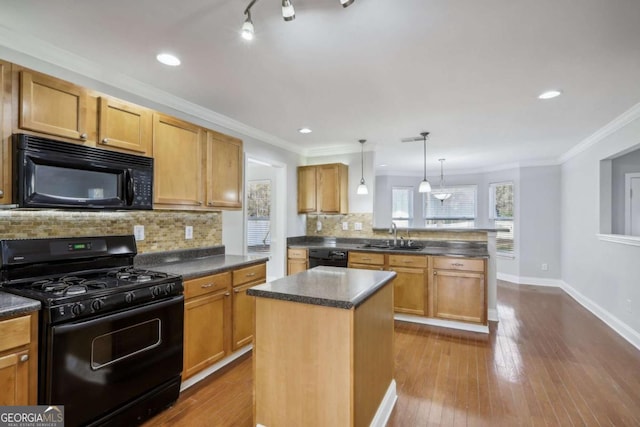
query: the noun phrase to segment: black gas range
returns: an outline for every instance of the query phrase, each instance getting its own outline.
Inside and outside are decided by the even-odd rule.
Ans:
[[[65,425],[127,425],[138,424],[174,402],[178,398],[182,365],[183,315],[184,306],[182,277],[176,275],[134,268],[133,263],[137,250],[133,236],[106,236],[100,237],[0,240],[0,284],[5,291],[41,301],[42,306],[39,324],[38,403],[65,405]]]

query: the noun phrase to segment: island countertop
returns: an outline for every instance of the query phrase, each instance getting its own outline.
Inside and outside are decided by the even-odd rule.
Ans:
[[[396,276],[396,272],[388,271],[368,270],[321,266],[291,276],[287,276],[249,289],[246,293],[251,296],[269,298],[295,302],[339,308],[350,309],[358,306]]]

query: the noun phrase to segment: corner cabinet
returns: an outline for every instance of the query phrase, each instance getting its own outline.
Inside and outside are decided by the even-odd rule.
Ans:
[[[0,394],[0,406],[29,405],[35,405],[37,398],[37,336],[38,312],[31,314],[0,320],[0,362],[0,383],[2,387]]]
[[[242,140],[216,132],[207,130],[207,206],[231,209],[242,209],[243,167],[243,145]]]
[[[328,164],[298,167],[298,213],[307,213],[314,212],[326,214],[344,214],[348,213],[348,166],[340,163]]]
[[[11,64],[0,61],[0,139],[1,143],[0,148],[0,204],[10,204],[12,196],[11,161],[12,157],[11,146]]]
[[[154,208],[175,209],[187,209],[202,208],[204,204],[205,139],[204,129],[192,124],[172,117],[154,113],[153,120],[153,127],[154,137],[153,146],[154,168]]]
[[[445,319],[483,324],[487,324],[486,287],[486,271],[485,260],[447,257],[433,257],[433,275],[432,282],[434,317]]]

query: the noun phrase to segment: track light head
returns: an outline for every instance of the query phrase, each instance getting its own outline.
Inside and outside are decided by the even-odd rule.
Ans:
[[[354,1],[355,0],[340,0],[340,2],[343,8],[345,8],[351,5]]]
[[[291,2],[291,0],[282,0],[282,15],[284,20],[288,22],[289,21],[291,21],[295,19],[295,11],[293,6]]]

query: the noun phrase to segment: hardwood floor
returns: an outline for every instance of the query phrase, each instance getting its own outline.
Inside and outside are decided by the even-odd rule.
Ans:
[[[505,282],[498,282],[498,308],[500,323],[492,323],[490,336],[396,321],[395,352],[398,399],[388,426],[512,426],[521,425],[576,426],[640,426],[640,352],[559,289],[512,285]],[[247,355],[232,367],[205,380],[185,391],[176,405],[148,422],[145,426],[252,426],[252,358]]]

